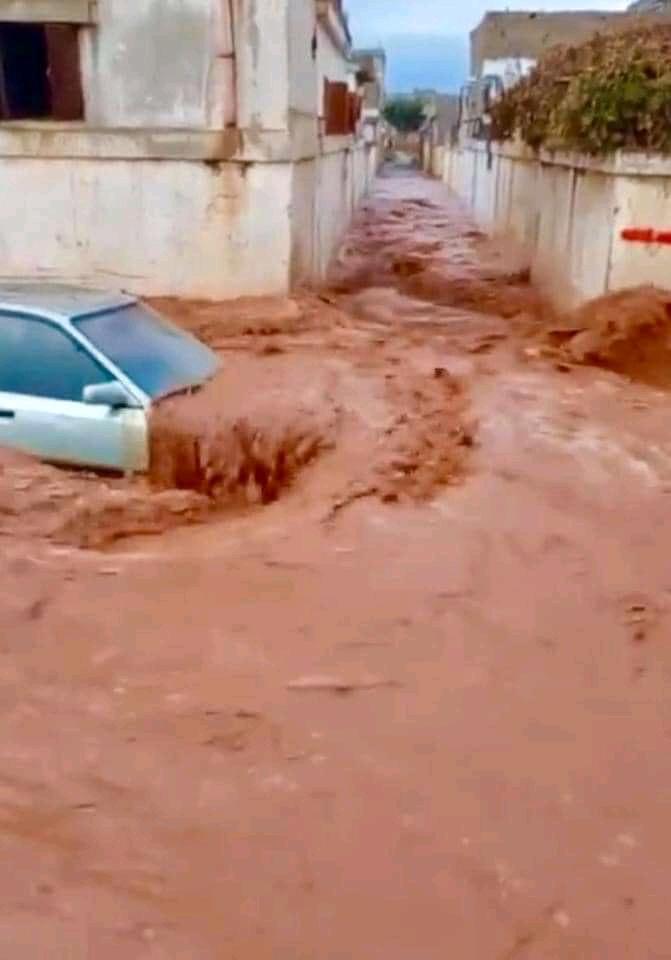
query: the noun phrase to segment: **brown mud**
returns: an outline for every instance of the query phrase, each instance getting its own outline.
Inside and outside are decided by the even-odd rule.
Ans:
[[[163,308],[221,350],[225,373],[202,394],[172,402],[157,414],[153,482],[104,479],[59,471],[8,455],[0,471],[0,691],[4,721],[0,726],[0,956],[18,960],[220,960],[331,960],[335,958],[458,960],[667,957],[669,942],[666,886],[671,863],[669,736],[671,471],[668,392],[605,369],[547,356],[527,334],[556,326],[513,255],[485,239],[442,186],[417,176],[384,177],[353,227],[329,288],[282,301],[220,305],[163,303]],[[435,271],[442,277],[436,302],[407,284]],[[457,296],[443,291],[455,275],[464,282]]]
[[[560,346],[560,354],[570,362],[592,364],[605,367],[637,380],[671,389],[671,292],[648,285],[607,294],[586,303],[568,315],[549,331],[550,342]]]

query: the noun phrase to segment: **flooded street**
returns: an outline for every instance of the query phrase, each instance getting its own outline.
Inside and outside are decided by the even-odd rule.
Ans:
[[[440,184],[414,175],[382,177],[349,236],[327,289],[285,301],[160,305],[222,352],[222,381],[164,417],[158,483],[102,481],[8,460],[0,470],[3,591],[0,613],[0,850],[0,957],[16,960],[524,960],[664,958],[670,954],[665,888],[671,862],[670,574],[666,540],[671,531],[671,399],[666,391],[603,369],[560,363],[535,345],[547,311],[515,252],[482,236]],[[196,422],[201,434],[185,475],[172,453]]]

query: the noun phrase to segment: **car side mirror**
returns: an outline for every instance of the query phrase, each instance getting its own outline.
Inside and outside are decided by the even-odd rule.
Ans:
[[[94,405],[107,406],[113,409],[119,409],[136,406],[125,387],[117,380],[85,386],[83,392],[83,403],[90,405]]]

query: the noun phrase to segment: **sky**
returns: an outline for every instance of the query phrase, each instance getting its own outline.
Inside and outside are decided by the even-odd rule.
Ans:
[[[388,87],[391,91],[407,92],[417,87],[457,91],[468,76],[468,35],[488,10],[624,10],[629,4],[629,0],[346,0],[355,46],[385,46],[389,61]]]

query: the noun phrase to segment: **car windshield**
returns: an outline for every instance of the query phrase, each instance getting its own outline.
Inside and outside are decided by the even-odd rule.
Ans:
[[[73,322],[93,345],[115,364],[122,372],[151,398],[156,398],[180,391],[190,386],[201,384],[215,373],[219,365],[216,355],[204,344],[142,306],[135,305],[78,319]]]

